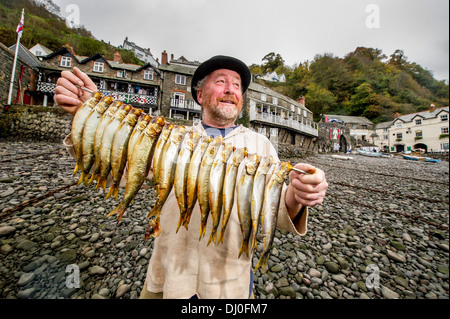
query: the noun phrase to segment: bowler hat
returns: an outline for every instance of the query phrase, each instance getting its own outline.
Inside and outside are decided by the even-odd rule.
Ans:
[[[236,72],[240,75],[241,79],[242,93],[246,91],[251,81],[251,73],[249,69],[246,64],[239,60],[235,58],[227,56],[218,55],[213,57],[199,65],[199,66],[194,73],[191,85],[191,89],[192,95],[195,101],[200,104],[197,99],[197,92],[195,88],[198,82],[214,71],[220,69],[227,69],[232,70]]]

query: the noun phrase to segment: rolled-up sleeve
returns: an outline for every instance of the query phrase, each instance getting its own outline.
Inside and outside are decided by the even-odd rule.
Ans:
[[[299,212],[297,216],[292,220],[289,215],[285,202],[286,191],[288,187],[284,183],[282,190],[278,212],[277,223],[277,227],[301,236],[305,235],[307,231],[307,227],[308,209],[307,207],[302,207]]]

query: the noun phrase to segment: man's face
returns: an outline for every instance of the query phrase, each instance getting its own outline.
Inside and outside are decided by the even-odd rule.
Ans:
[[[208,76],[203,89],[197,91],[197,98],[203,109],[203,111],[207,117],[216,121],[227,124],[234,123],[242,109],[243,105],[243,101],[240,75],[234,71],[226,69],[220,69],[213,72]]]

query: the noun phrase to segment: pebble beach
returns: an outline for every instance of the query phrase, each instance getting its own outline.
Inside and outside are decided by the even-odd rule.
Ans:
[[[432,163],[408,161],[396,156],[391,158],[374,158],[352,154],[349,160],[337,159],[328,154],[320,154],[301,159],[288,159],[293,163],[300,161],[310,163],[326,171],[329,187],[324,203],[309,209],[308,230],[306,236],[297,236],[277,229],[267,274],[257,270],[254,275],[254,293],[256,299],[449,299],[449,165],[447,161]],[[152,182],[146,182],[118,225],[115,218],[105,218],[118,204],[113,197],[105,201],[103,191],[81,185],[74,185],[75,179],[72,174],[75,163],[61,143],[0,140],[0,299],[138,299],[143,285],[149,260],[152,254],[153,240],[143,241],[147,222],[145,217],[155,201],[156,195]],[[258,236],[258,245],[253,257],[253,267],[257,263],[262,247],[261,236]]]

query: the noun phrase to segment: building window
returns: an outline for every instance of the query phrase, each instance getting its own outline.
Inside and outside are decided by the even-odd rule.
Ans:
[[[261,95],[261,100],[265,102],[267,101],[267,95],[263,93]]]
[[[442,127],[441,130],[441,134],[449,134],[449,127]]]
[[[399,121],[395,123],[395,127],[397,128],[401,128],[402,126],[402,122]]]
[[[35,54],[37,56],[42,56],[42,51],[36,51]]]
[[[448,114],[444,114],[440,115],[440,117],[441,121],[448,121]]]
[[[117,77],[122,78],[126,78],[127,74],[125,70],[118,70],[117,73]]]
[[[402,138],[402,133],[397,133],[397,138],[400,139]]]
[[[386,140],[388,140],[388,135],[383,135],[383,139]]]
[[[274,105],[278,105],[278,98],[276,97],[272,97],[272,102]]]
[[[416,126],[417,125],[421,125],[422,123],[422,119],[418,119],[416,120],[415,121]]]
[[[175,84],[184,85],[186,85],[186,76],[177,74],[175,78]]]
[[[61,62],[60,66],[65,67],[70,67],[71,65],[71,57],[62,56],[61,61]]]
[[[415,131],[415,137],[423,137],[422,134],[422,130],[419,130]]]
[[[103,73],[104,71],[104,63],[102,62],[94,62],[94,64],[93,71],[96,72]]]
[[[175,107],[184,108],[185,104],[185,94],[180,92],[174,92],[173,95],[173,99],[171,105],[171,106]]]
[[[146,69],[144,72],[144,79],[147,80],[153,80],[153,70],[151,69]]]
[[[449,149],[449,143],[447,142],[443,142],[445,143],[441,143],[441,150],[444,151],[448,151]]]

